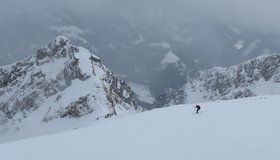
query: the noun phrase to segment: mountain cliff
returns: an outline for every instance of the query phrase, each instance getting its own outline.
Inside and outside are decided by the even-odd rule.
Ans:
[[[110,69],[107,69],[105,65],[101,63],[101,59],[82,47],[77,46],[63,36],[59,36],[52,42],[48,45],[39,49],[36,55],[10,65],[0,67],[0,135],[14,129],[19,130],[27,125],[34,124],[43,124],[58,119],[77,119],[86,116],[91,117],[91,120],[95,120],[108,117],[126,112],[136,112],[139,110],[134,100],[134,94],[128,85],[117,77]]]
[[[189,80],[181,89],[177,90],[173,90],[166,94],[158,97],[154,104],[156,108],[157,107],[167,106],[172,104],[195,103],[199,102],[220,100],[235,99],[254,96],[259,95],[269,95],[280,94],[280,55],[264,55],[237,65],[230,67],[226,68],[216,67],[209,70],[201,71],[193,78],[189,79]]]

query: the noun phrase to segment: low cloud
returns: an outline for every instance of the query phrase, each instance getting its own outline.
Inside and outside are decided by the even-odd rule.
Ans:
[[[24,10],[39,8],[59,8],[78,11],[78,12],[93,13],[98,11],[107,12],[115,11],[124,13],[137,12],[138,14],[142,14],[146,16],[151,16],[160,14],[171,18],[182,17],[202,17],[219,21],[256,28],[258,29],[275,30],[280,31],[280,22],[277,20],[280,16],[280,12],[279,8],[280,4],[280,0],[202,0],[127,0],[58,0],[60,1],[54,0],[5,0],[0,2],[0,15],[11,15]]]

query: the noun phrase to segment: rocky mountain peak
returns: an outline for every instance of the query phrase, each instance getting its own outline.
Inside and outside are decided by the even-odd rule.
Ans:
[[[39,60],[41,60],[47,57],[52,57],[59,58],[63,57],[64,59],[66,56],[73,57],[73,55],[74,53],[79,51],[79,48],[68,39],[64,36],[58,36],[48,45],[39,49],[37,52],[36,57]]]
[[[267,95],[280,94],[280,57],[279,53],[274,55],[264,55],[247,61],[237,65],[226,68],[218,67],[213,68],[208,70],[200,71],[194,78],[190,78],[188,82],[179,90],[173,90],[168,93],[157,98],[155,102],[155,106],[158,107],[166,106],[174,104],[191,103],[220,100],[234,99],[247,97],[259,95]]]
[[[126,112],[135,112],[139,111],[134,99],[134,94],[129,85],[120,79],[109,69],[101,62],[100,58],[91,53],[86,49],[76,45],[63,36],[59,36],[48,45],[39,49],[36,55],[8,66],[0,67],[0,134],[1,132],[1,125],[12,125],[14,127],[21,124],[34,115],[38,119],[34,119],[34,123],[47,122],[55,120],[68,118],[72,119],[90,115],[93,119],[108,118],[108,117]]]

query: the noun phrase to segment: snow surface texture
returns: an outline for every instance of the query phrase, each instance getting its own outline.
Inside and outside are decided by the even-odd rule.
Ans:
[[[157,109],[147,112],[121,117],[121,116],[97,122],[90,126],[66,132],[7,143],[0,144],[0,151],[1,159],[18,160],[18,159],[39,160],[74,160],[78,159],[89,160],[95,159],[104,160],[185,160],[260,160],[280,160],[280,149],[280,130],[278,126],[280,109],[278,105],[280,96],[259,96],[245,99],[222,101],[201,104],[202,110],[200,114],[194,114],[194,109],[193,105],[180,105],[161,109]]]
[[[11,65],[0,67],[0,141],[6,141],[10,139],[15,139],[59,131],[75,127],[79,124],[83,124],[91,121],[110,117],[117,114],[133,113],[138,111],[134,101],[134,94],[126,83],[118,79],[111,70],[107,69],[101,62],[99,58],[84,48],[75,45],[64,36],[60,36],[48,45],[38,50],[37,55]],[[76,119],[75,123],[69,119]],[[89,118],[84,118],[76,120],[84,116]]]
[[[217,67],[207,70],[201,71],[193,78],[188,81],[182,88],[178,90],[172,91],[166,94],[156,98],[155,107],[159,107],[172,105],[176,104],[193,103],[210,101],[231,99],[235,99],[254,96],[259,95],[280,95],[280,55],[263,55],[251,60],[245,62],[238,65],[227,68]]]

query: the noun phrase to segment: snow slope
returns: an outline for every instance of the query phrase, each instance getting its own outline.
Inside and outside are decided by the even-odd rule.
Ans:
[[[194,110],[193,105],[180,105],[167,108],[157,109],[147,112],[126,116],[120,116],[96,122],[90,126],[62,133],[44,136],[7,143],[0,144],[0,151],[1,159],[18,160],[18,159],[39,160],[59,160],[63,159],[72,160],[81,159],[85,160],[89,159],[108,160],[185,160],[260,160],[280,160],[280,149],[280,130],[278,126],[280,109],[278,105],[280,96],[259,96],[245,99],[223,101],[219,101],[201,104],[202,108],[201,114],[194,114]]]

